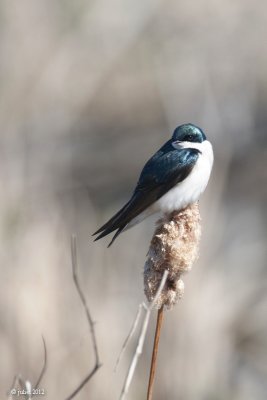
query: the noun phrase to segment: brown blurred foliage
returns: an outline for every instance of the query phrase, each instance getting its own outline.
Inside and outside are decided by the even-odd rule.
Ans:
[[[87,373],[94,361],[87,324],[71,278],[70,237],[74,231],[78,237],[80,276],[94,318],[103,366],[78,399],[100,399],[118,398],[129,359],[125,358],[115,375],[113,367],[138,305],[143,299],[143,266],[154,227],[152,218],[125,233],[107,250],[105,241],[93,243],[90,234],[120,207],[129,196],[144,163],[159,146],[169,138],[176,125],[191,121],[202,127],[214,145],[215,164],[210,184],[201,201],[203,232],[199,262],[185,280],[185,297],[172,312],[167,313],[160,350],[155,399],[205,400],[209,399],[260,400],[267,397],[266,195],[267,55],[266,46],[267,24],[267,7],[265,2],[240,0],[186,2],[147,0],[140,2],[116,0],[106,1],[0,0],[0,220],[0,268],[1,280],[0,303],[0,397],[4,398],[16,372],[35,382],[42,364],[42,333],[46,340],[48,355],[47,371],[42,384],[49,399],[65,398]],[[153,333],[153,325],[128,399],[144,399]]]

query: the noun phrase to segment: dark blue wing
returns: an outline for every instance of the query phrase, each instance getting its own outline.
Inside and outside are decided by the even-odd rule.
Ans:
[[[145,165],[141,173],[139,180],[132,196],[128,203],[104,225],[93,234],[101,233],[95,240],[99,239],[116,230],[117,230],[110,244],[111,245],[115,239],[121,232],[125,228],[127,224],[143,211],[165,194],[178,183],[183,181],[189,174],[193,168],[200,152],[196,149],[174,149],[169,140]]]
[[[200,151],[192,148],[182,149],[174,149],[170,142],[167,142],[145,165],[142,171],[135,191],[149,191],[152,189],[157,188],[159,198],[165,194],[169,190],[178,183],[183,181],[190,173],[196,162]]]

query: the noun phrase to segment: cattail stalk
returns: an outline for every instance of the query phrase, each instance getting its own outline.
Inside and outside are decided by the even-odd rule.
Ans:
[[[152,302],[147,306],[145,305],[146,312],[145,317],[142,324],[141,330],[135,352],[130,364],[120,397],[120,400],[125,400],[132,380],[138,360],[143,351],[143,347],[149,322],[151,313],[154,308],[161,293],[165,285],[168,275],[168,271],[164,271],[162,278],[154,298]]]
[[[181,277],[184,273],[190,271],[199,254],[199,245],[201,233],[200,217],[198,203],[195,203],[182,210],[166,214],[157,222],[157,226],[151,242],[144,270],[144,291],[149,302],[154,301],[158,309],[158,315],[151,365],[149,382],[147,396],[147,400],[152,400],[152,394],[156,365],[157,354],[162,322],[163,318],[164,307],[171,309],[184,294],[184,284]],[[164,271],[168,271],[168,277],[162,290],[155,302],[155,296],[158,290]]]
[[[153,350],[152,355],[150,372],[148,388],[147,393],[147,400],[152,400],[152,393],[155,376],[156,368],[157,358],[159,343],[160,336],[162,323],[163,321],[163,312],[164,310],[163,305],[158,311],[157,321],[154,340]]]

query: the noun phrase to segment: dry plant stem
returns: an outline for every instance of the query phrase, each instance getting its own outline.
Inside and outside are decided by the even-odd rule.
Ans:
[[[43,336],[42,336],[44,351],[44,361],[42,369],[38,378],[33,388],[38,388],[41,382],[46,371],[47,363],[47,352],[45,340]]]
[[[12,385],[9,390],[8,393],[8,399],[12,400],[10,399],[17,397],[17,393],[13,395],[11,394],[11,390],[13,389],[17,389],[17,384],[21,390],[25,390],[27,392],[24,397],[27,400],[32,398],[31,393],[32,389],[36,389],[40,387],[39,386],[44,375],[46,371],[47,361],[47,352],[45,340],[43,336],[42,336],[44,351],[44,362],[41,371],[37,380],[33,387],[31,383],[31,382],[27,380],[21,379],[23,378],[19,375],[15,375]]]
[[[138,310],[129,333],[124,342],[122,348],[118,357],[116,363],[114,370],[115,373],[117,370],[117,368],[123,355],[129,342],[133,335],[136,329],[141,316],[142,309],[145,308],[146,308],[145,303],[141,303],[143,304],[139,304]]]
[[[136,349],[130,365],[128,371],[124,384],[120,397],[120,400],[125,400],[133,377],[138,360],[141,354],[142,354],[144,342],[151,313],[158,300],[165,285],[168,275],[168,271],[165,271],[163,275],[159,286],[156,294],[153,301],[147,306],[146,311],[145,317],[142,326],[141,331]]]
[[[72,393],[72,394],[67,397],[66,400],[70,400],[74,398],[82,389],[89,381],[101,366],[99,359],[99,354],[97,344],[96,336],[94,326],[94,322],[92,318],[87,304],[86,299],[80,286],[77,274],[77,251],[76,236],[72,234],[71,241],[71,249],[72,265],[73,279],[78,293],[85,311],[89,327],[92,340],[95,358],[95,364],[93,368],[90,373],[86,376],[78,386]]]
[[[190,271],[199,254],[199,244],[201,233],[200,215],[199,210],[198,203],[194,203],[183,209],[164,214],[162,218],[157,223],[156,229],[151,241],[145,265],[144,276],[144,287],[147,300],[155,302],[155,294],[157,291],[163,275],[167,269],[168,277],[165,285],[155,303],[159,310],[155,335],[147,395],[147,400],[152,400],[152,393],[155,375],[157,355],[161,328],[162,324],[164,307],[171,308],[181,299],[184,293],[184,284],[181,277],[184,273]]]
[[[150,374],[148,387],[147,396],[147,400],[152,400],[152,395],[155,376],[156,368],[157,357],[159,344],[161,329],[163,320],[163,316],[164,308],[163,305],[158,311],[157,321],[155,335],[151,363]]]

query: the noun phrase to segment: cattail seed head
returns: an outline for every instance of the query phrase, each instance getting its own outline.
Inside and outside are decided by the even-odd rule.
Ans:
[[[151,242],[145,265],[144,278],[145,293],[148,301],[152,301],[156,293],[165,270],[169,271],[166,283],[158,299],[157,304],[158,309],[165,304],[169,308],[176,304],[177,300],[183,297],[184,289],[184,284],[180,276],[191,269],[199,254],[199,244],[201,233],[200,217],[198,203],[194,203],[183,210],[166,214],[157,222],[157,226]]]

